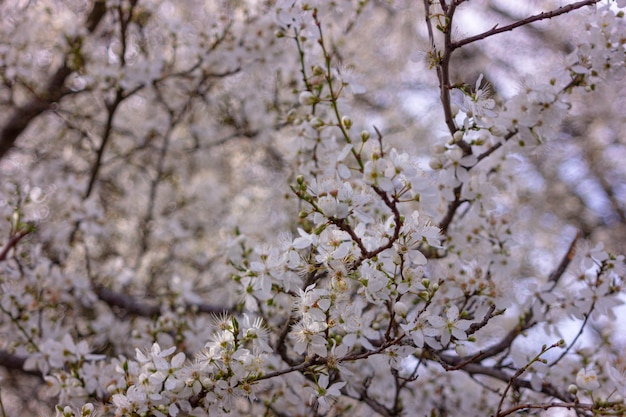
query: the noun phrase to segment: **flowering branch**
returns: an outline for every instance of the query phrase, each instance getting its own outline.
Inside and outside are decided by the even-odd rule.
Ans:
[[[496,411],[496,415],[500,415],[500,411],[503,405],[505,399],[508,392],[513,386],[515,381],[524,373],[530,368],[530,366],[536,362],[544,362],[545,360],[541,358],[543,354],[552,349],[558,347],[563,347],[565,341],[561,340],[556,343],[549,346],[543,346],[540,353],[533,358],[523,367],[516,371],[516,372],[510,379],[502,395]]]
[[[0,331],[11,337],[0,352],[0,366],[37,371],[58,403],[57,417],[93,417],[94,406],[105,416],[338,415],[347,413],[397,416],[418,407],[424,414],[453,415],[461,406],[468,416],[497,416],[567,407],[581,414],[616,414],[623,410],[624,374],[610,333],[603,329],[597,350],[588,351],[582,329],[597,325],[618,326],[612,310],[623,302],[624,258],[585,245],[579,233],[560,250],[556,231],[569,227],[568,216],[531,206],[536,181],[518,169],[532,147],[559,135],[567,111],[577,112],[573,87],[600,87],[608,70],[623,76],[623,23],[615,7],[598,7],[595,14],[574,13],[581,35],[571,43],[572,53],[556,64],[549,82],[528,80],[519,95],[495,98],[481,75],[474,85],[452,82],[457,50],[472,42],[583,7],[581,2],[454,42],[462,0],[407,2],[405,9],[427,18],[412,34],[431,45],[427,63],[437,73],[436,90],[445,120],[444,137],[432,138],[440,128],[414,116],[402,89],[407,84],[406,54],[413,46],[389,41],[390,49],[366,51],[367,44],[384,32],[396,37],[398,7],[377,2],[240,2],[191,8],[183,2],[160,5],[123,0],[108,6],[104,39],[88,37],[90,55],[71,85],[89,85],[89,94],[68,95],[61,112],[66,121],[57,136],[72,135],[62,146],[53,141],[39,154],[39,139],[30,136],[27,150],[0,167],[7,180],[1,186],[0,215],[33,216],[36,223],[13,221],[0,252]],[[14,80],[30,92],[47,79],[46,56],[27,42],[48,33],[18,16],[25,40],[17,54],[3,46],[1,97],[22,97],[9,87]],[[548,347],[560,323],[579,320],[578,334]],[[61,38],[86,31],[69,21],[77,12],[58,6],[69,18],[56,35]],[[516,60],[491,49],[485,56],[496,65],[512,65]],[[422,72],[410,74],[410,86],[433,81]],[[53,18],[33,6],[28,9],[45,23]],[[24,239],[29,224],[38,224],[36,239]],[[100,133],[91,153],[86,144],[95,128]],[[293,33],[297,51],[280,43]],[[550,212],[548,228],[534,215]],[[555,347],[565,348],[548,361],[546,352]],[[276,185],[287,177],[293,194]],[[57,129],[42,125],[42,138]],[[256,139],[232,144],[237,135]],[[462,66],[459,78],[474,71]],[[72,225],[82,242],[73,242]],[[365,86],[373,94],[361,101]]]
[[[467,363],[460,369],[470,375],[483,375],[491,377],[506,383],[510,387],[517,389],[522,388],[535,391],[529,380],[519,379],[519,375],[515,376],[499,368],[475,363]],[[547,382],[543,382],[539,391],[549,396],[557,398],[565,402],[573,401],[573,396],[561,392],[551,384]],[[434,359],[438,361],[446,370],[451,369],[456,369],[456,366],[461,362],[460,358],[446,354],[434,354]]]

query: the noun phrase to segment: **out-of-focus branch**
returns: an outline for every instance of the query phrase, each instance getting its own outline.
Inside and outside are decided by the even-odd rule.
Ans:
[[[564,273],[574,256],[576,251],[576,245],[581,237],[580,231],[578,231],[575,237],[572,241],[567,252],[563,257],[560,263],[555,271],[551,273],[550,278],[549,276],[548,281],[553,283],[553,288],[557,284],[559,280]]]
[[[99,299],[109,305],[123,309],[129,314],[144,317],[154,317],[161,315],[161,305],[157,304],[141,302],[134,297],[129,295],[120,293],[103,287],[96,287],[94,290]],[[186,306],[191,310],[203,313],[218,314],[231,312],[235,309],[231,307],[217,306],[201,303],[190,304]]]
[[[3,350],[0,350],[0,367],[4,367],[5,369],[22,371],[22,373],[43,378],[42,374],[36,370],[25,370],[23,367],[27,358],[16,355],[7,352]]]
[[[42,113],[49,109],[53,103],[57,102],[70,91],[65,87],[65,82],[67,78],[73,71],[68,62],[70,57],[66,55],[63,65],[57,69],[47,82],[42,95],[32,98],[28,103],[21,107],[16,107],[6,123],[0,130],[0,159],[2,159],[13,146],[18,138],[33,120]],[[89,33],[93,33],[104,16],[106,12],[106,2],[103,0],[99,0],[94,3],[92,11],[88,17],[86,23]]]
[[[360,394],[360,395],[357,399],[364,402],[371,408],[375,411],[382,416],[393,416],[398,414],[392,414],[392,411],[387,408],[384,404],[368,395],[365,388]]]
[[[117,109],[123,100],[124,99],[123,90],[117,89],[115,98],[111,103],[107,104],[107,120],[101,143],[96,155],[96,160],[93,165],[91,174],[87,189],[85,193],[85,200],[89,197],[95,184],[102,161],[102,160],[106,146],[111,136],[112,132],[114,115]]]
[[[106,104],[107,112],[107,120],[101,143],[97,153],[96,160],[93,166],[91,175],[85,195],[85,200],[89,197],[96,182],[99,170],[102,164],[102,160],[107,145],[112,135],[113,129],[113,123],[115,115],[120,105],[124,100],[143,88],[143,84],[126,93],[122,88],[117,88],[114,100]],[[120,23],[120,40],[122,47],[119,56],[121,67],[125,67],[126,63],[126,56],[128,32],[128,25],[132,18],[136,2],[132,2],[125,18],[121,4],[119,4],[117,9]]]
[[[592,141],[583,140],[580,141],[583,152],[582,155],[585,159],[589,170],[598,182],[604,192],[612,210],[622,223],[626,223],[626,209],[620,201],[615,189],[617,184],[623,183],[619,180],[610,181],[607,177],[612,176],[611,171],[607,171],[603,172],[600,168],[606,166],[606,162],[604,160],[602,147],[598,147],[594,146]]]

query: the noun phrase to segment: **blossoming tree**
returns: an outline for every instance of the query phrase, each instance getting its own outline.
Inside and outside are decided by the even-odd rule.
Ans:
[[[533,415],[624,415],[626,388],[623,298],[626,195],[624,94],[625,50],[624,1],[528,2],[461,0],[422,1],[265,1],[70,0],[2,3],[0,30],[0,171],[0,241],[0,413],[68,416],[361,415],[482,416]]]

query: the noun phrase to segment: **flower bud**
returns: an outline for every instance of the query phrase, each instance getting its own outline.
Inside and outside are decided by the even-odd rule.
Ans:
[[[401,302],[396,302],[393,307],[395,313],[400,316],[405,317],[407,317],[406,316],[408,312],[408,307],[405,303]]]
[[[312,70],[314,76],[319,76],[324,75],[325,71],[324,70],[321,66],[317,65],[313,67]]]
[[[455,350],[457,354],[461,357],[463,357],[467,356],[467,347],[463,344],[458,344],[455,346]]]
[[[443,154],[446,150],[446,148],[444,144],[440,143],[433,143],[432,145],[431,143],[430,149],[431,153],[436,154]]]
[[[464,132],[461,130],[457,130],[454,134],[453,136],[454,142],[458,142],[462,140],[464,135]]]
[[[441,160],[438,158],[433,158],[429,161],[429,165],[431,169],[436,170],[443,168],[443,164]]]
[[[93,414],[94,410],[94,405],[90,403],[83,405],[81,411],[81,416],[86,417],[90,416]]]
[[[369,131],[363,130],[360,135],[361,139],[364,143],[368,141],[370,137],[370,133],[368,132]]]
[[[325,125],[324,121],[317,117],[315,117],[311,119],[310,123],[313,128],[317,129],[324,126]]]
[[[449,160],[455,161],[459,161],[463,156],[463,151],[460,147],[456,146],[447,151],[447,156]]]
[[[311,105],[315,104],[319,102],[319,98],[309,91],[302,91],[299,96],[299,100],[300,104],[305,105]]]
[[[450,107],[452,117],[456,117],[459,112],[459,106],[455,104],[451,104]]]
[[[343,116],[341,120],[342,125],[347,129],[349,130],[352,126],[352,119],[347,116]]]

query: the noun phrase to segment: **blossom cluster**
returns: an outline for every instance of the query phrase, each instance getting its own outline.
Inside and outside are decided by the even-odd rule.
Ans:
[[[528,202],[533,180],[525,169],[543,148],[557,142],[579,93],[592,97],[597,87],[618,81],[624,76],[623,1],[582,10],[583,3],[518,21],[520,27],[552,16],[580,22],[580,34],[551,73],[524,78],[517,94],[499,95],[486,65],[472,75],[459,67],[461,83],[452,82],[450,67],[466,45],[499,35],[498,27],[464,39],[453,25],[470,1],[404,2],[248,1],[195,5],[117,0],[95,6],[82,29],[74,18],[84,4],[58,5],[65,28],[57,22],[49,39],[39,27],[52,20],[52,12],[39,4],[23,10],[43,23],[30,33],[17,12],[1,30],[17,33],[15,51],[0,42],[0,70],[8,93],[1,95],[17,113],[53,62],[42,52],[18,54],[38,43],[63,55],[70,75],[59,94],[36,94],[36,104],[51,98],[49,119],[31,121],[43,137],[58,129],[64,143],[46,142],[29,131],[0,166],[7,179],[1,186],[0,299],[1,365],[39,378],[55,403],[57,416],[169,416],[404,414],[417,407],[432,415],[503,416],[534,409],[567,408],[583,415],[618,415],[625,412],[626,381],[619,337],[626,265],[622,255],[612,253],[546,210],[539,217]],[[399,91],[415,73],[411,63],[381,75],[391,53],[361,44],[359,35],[376,42],[395,26],[385,20],[418,13],[421,27],[409,31],[428,45],[429,84],[445,119],[435,130],[423,114],[411,120],[388,91]],[[620,208],[619,190],[609,194],[611,204]]]

